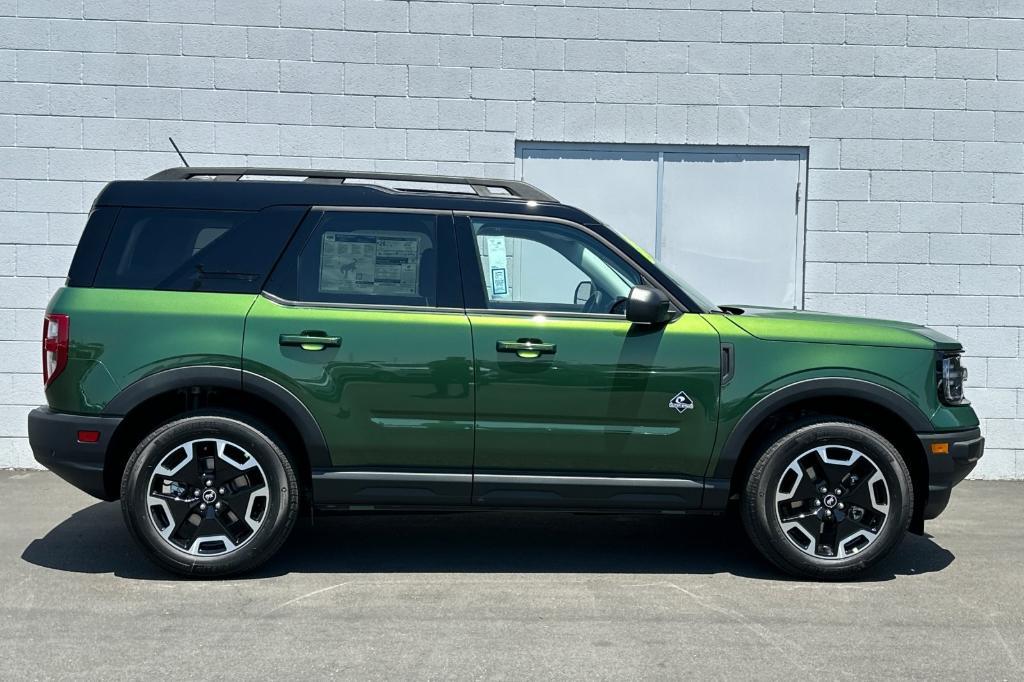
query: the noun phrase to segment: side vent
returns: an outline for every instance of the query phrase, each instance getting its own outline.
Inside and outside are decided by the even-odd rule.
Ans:
[[[733,377],[735,372],[735,351],[732,343],[721,343],[721,385],[725,385],[729,383]]]

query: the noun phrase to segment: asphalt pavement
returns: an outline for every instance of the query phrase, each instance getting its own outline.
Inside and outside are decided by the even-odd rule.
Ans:
[[[726,518],[512,513],[332,517],[301,525],[277,557],[249,577],[219,581],[179,580],[148,563],[124,528],[118,504],[97,502],[45,472],[0,472],[0,679],[74,678],[289,679],[609,679],[640,678],[837,680],[851,678],[1024,679],[1024,482],[967,482],[957,489],[946,515],[927,525],[928,536],[910,536],[891,559],[857,583],[825,584],[788,579],[770,568],[749,545],[737,523]]]

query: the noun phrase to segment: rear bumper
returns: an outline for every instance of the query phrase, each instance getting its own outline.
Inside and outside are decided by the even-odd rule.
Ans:
[[[952,488],[960,482],[974,469],[984,450],[984,439],[979,428],[964,431],[918,434],[928,462],[928,496],[923,512],[923,518],[927,520],[936,518],[948,505]],[[933,454],[932,445],[937,443],[948,443],[948,454]]]
[[[121,421],[121,417],[103,417],[76,415],[55,412],[44,406],[30,412],[28,418],[29,441],[36,461],[79,489],[95,497],[105,500],[116,499],[118,493],[106,489],[104,470],[109,443],[114,432]],[[96,431],[100,434],[97,443],[78,442],[78,431]]]

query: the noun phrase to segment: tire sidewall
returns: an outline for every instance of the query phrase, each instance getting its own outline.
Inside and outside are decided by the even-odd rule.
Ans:
[[[139,445],[129,462],[122,484],[122,507],[128,527],[150,556],[160,564],[178,573],[193,574],[225,575],[246,570],[263,561],[276,549],[290,531],[297,513],[297,489],[294,474],[284,454],[274,440],[253,426],[236,418],[213,414],[191,416],[167,424],[157,429]],[[214,556],[200,556],[192,555],[172,545],[161,536],[151,520],[147,501],[149,483],[155,469],[165,456],[184,443],[205,438],[220,438],[236,444],[254,457],[263,469],[269,490],[265,520],[253,536],[237,549],[226,554]]]
[[[838,422],[829,422],[795,430],[779,439],[763,455],[767,460],[760,475],[754,482],[756,526],[753,530],[766,537],[775,562],[796,573],[818,577],[844,577],[860,571],[880,560],[897,546],[904,536],[911,520],[913,505],[913,493],[909,471],[893,446],[876,433],[862,426]],[[859,451],[876,465],[884,478],[889,491],[889,513],[877,537],[864,550],[843,559],[817,559],[803,552],[793,544],[783,531],[776,512],[775,495],[782,475],[795,458],[812,449],[825,445],[849,447]]]

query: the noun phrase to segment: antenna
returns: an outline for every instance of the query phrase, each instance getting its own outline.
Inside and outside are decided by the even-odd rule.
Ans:
[[[181,159],[184,166],[189,167],[188,163],[184,156],[176,144],[172,137],[169,136],[168,138],[171,144]]]

